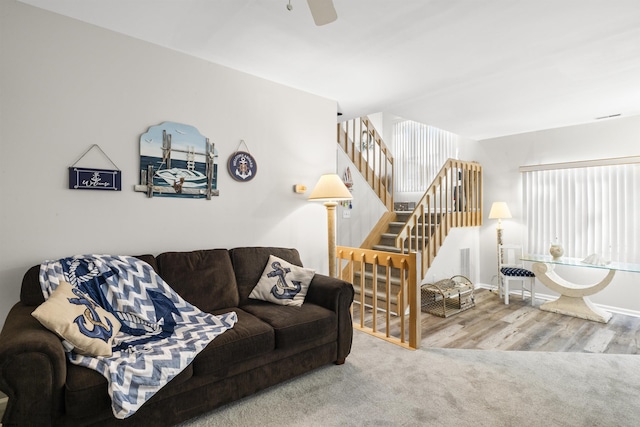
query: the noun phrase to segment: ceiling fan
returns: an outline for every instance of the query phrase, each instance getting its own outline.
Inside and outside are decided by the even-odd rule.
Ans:
[[[333,0],[307,0],[308,5],[315,23],[318,26],[329,24],[337,19],[337,13],[333,4]],[[291,0],[289,0],[289,4],[287,6],[287,10],[292,10]]]

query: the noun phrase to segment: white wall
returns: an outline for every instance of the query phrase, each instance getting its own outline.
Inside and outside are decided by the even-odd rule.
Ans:
[[[132,254],[256,245],[298,247],[305,265],[327,272],[326,208],[292,192],[293,184],[300,183],[312,188],[321,174],[336,171],[336,103],[331,101],[19,3],[3,0],[0,5],[1,58],[0,173],[0,323],[18,298],[22,276],[29,267],[42,261],[82,253]],[[132,190],[138,179],[140,135],[165,120],[192,125],[215,143],[220,155],[218,181],[220,196],[209,201],[202,199],[149,198]],[[93,143],[97,143],[122,171],[123,188],[121,192],[67,190],[67,168]],[[226,161],[243,138],[259,164],[256,178],[248,183],[233,182],[226,170]],[[105,167],[108,163],[82,166]]]
[[[434,283],[439,280],[452,277],[456,275],[463,275],[469,279],[475,286],[479,286],[479,256],[478,252],[479,244],[479,227],[457,227],[451,229],[427,273],[422,283]],[[468,248],[470,250],[469,265],[469,272],[462,271],[461,260],[461,250]]]
[[[376,194],[347,156],[342,149],[338,149],[337,158],[337,170],[339,175],[342,176],[348,166],[351,172],[353,182],[351,208],[344,207],[340,203],[336,210],[337,245],[359,247],[381,217],[387,210]],[[344,217],[344,211],[349,211],[350,216],[347,218]]]
[[[481,272],[481,281],[496,284],[496,221],[486,219],[493,201],[506,201],[514,218],[509,220],[503,220],[504,236],[504,243],[522,243],[524,239],[524,227],[522,220],[521,176],[518,170],[520,166],[640,155],[640,116],[616,119],[588,124],[529,133],[480,141],[476,146],[476,152],[472,155],[483,165],[484,175],[484,225],[480,234]],[[633,311],[640,312],[640,288],[638,284],[640,278],[639,274],[618,272],[612,283],[604,290],[590,298],[595,303]],[[565,278],[576,283],[595,283],[605,276],[606,270],[559,267],[555,270]],[[555,294],[538,283],[539,292],[553,295]]]

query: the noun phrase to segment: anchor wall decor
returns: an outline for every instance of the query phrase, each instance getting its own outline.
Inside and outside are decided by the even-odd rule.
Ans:
[[[244,140],[241,140],[237,150],[230,156],[227,164],[229,173],[234,180],[242,182],[246,182],[252,180],[255,176],[257,172],[257,164],[255,158],[250,154],[247,146]],[[239,147],[244,144],[247,151],[239,151]]]

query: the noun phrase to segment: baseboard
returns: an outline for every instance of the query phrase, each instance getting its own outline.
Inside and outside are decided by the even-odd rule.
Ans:
[[[624,315],[634,317],[640,317],[640,311],[632,310],[600,304],[593,303],[595,306],[612,313]],[[558,298],[558,295],[541,294],[536,291],[536,298],[545,301],[552,301]],[[474,285],[476,289],[480,288],[485,289],[492,291],[497,292],[497,286],[481,283]],[[515,290],[509,293],[511,294],[520,294],[519,290]]]

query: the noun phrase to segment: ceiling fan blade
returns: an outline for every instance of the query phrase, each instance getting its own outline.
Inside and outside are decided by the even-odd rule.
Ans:
[[[333,4],[333,0],[307,0],[314,21],[317,26],[321,26],[332,22],[337,19],[337,13]]]

